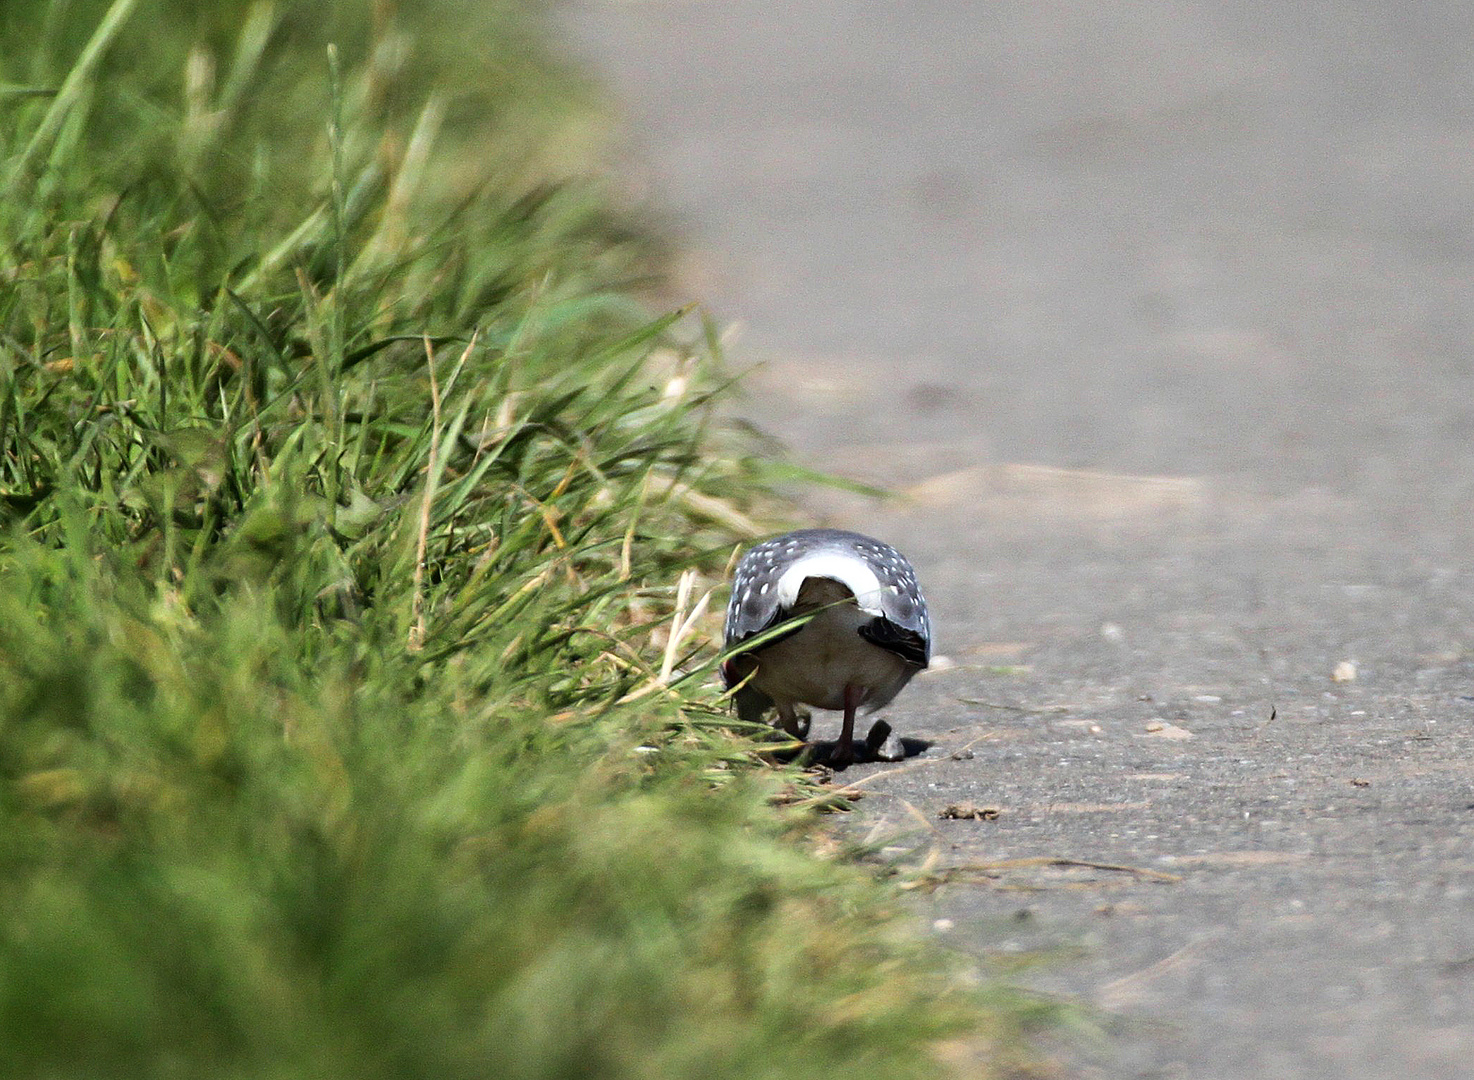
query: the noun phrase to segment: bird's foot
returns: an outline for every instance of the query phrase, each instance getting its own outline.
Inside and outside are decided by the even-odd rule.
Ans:
[[[857,760],[856,750],[852,739],[841,738],[834,744],[827,757],[826,764],[838,769],[846,768]]]
[[[812,716],[810,712],[790,709],[786,710],[780,708],[775,722],[778,727],[796,739],[807,742],[811,728]]]

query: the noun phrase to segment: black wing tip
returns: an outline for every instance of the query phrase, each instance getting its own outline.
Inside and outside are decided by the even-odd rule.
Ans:
[[[877,618],[859,629],[860,635],[873,645],[886,650],[921,669],[928,668],[930,657],[930,643],[926,636],[884,618]]]

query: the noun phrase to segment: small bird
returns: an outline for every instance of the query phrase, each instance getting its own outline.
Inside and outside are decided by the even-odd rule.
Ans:
[[[860,707],[872,712],[890,702],[916,673],[929,665],[931,651],[931,628],[927,606],[910,563],[894,547],[857,533],[833,529],[805,529],[757,544],[738,562],[726,616],[725,641],[728,650],[796,616],[815,613],[804,625],[729,656],[720,667],[726,687],[740,687],[734,696],[740,718],[758,722],[769,708],[776,707],[780,726],[795,737],[804,737],[796,705],[844,711],[843,728],[830,761],[844,765],[854,760],[854,721]]]

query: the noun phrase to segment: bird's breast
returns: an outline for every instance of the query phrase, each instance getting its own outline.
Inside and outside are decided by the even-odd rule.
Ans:
[[[858,630],[875,618],[852,603],[841,603],[823,609],[799,631],[756,653],[758,669],[752,684],[777,701],[797,702],[824,709],[843,709],[845,687],[853,684],[866,690],[864,704],[874,708],[889,702],[917,669],[893,653],[861,638]]]

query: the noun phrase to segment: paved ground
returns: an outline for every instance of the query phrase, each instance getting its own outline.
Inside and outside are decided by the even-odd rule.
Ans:
[[[914,826],[913,806],[947,866],[1055,855],[1174,874],[1176,882],[1105,869],[1020,867],[940,888],[931,914],[961,949],[1047,954],[1032,982],[1077,995],[1115,1019],[1110,1043],[1072,1050],[1061,1070],[1078,1076],[1369,1080],[1474,1077],[1474,239],[1474,9],[1463,3],[1146,3],[817,0],[584,1],[565,11],[573,33],[626,97],[644,164],[691,232],[694,290],[746,326],[738,357],[764,361],[746,408],[812,463],[907,490],[900,508],[824,495],[815,512],[898,543],[920,568],[952,668],[923,677],[887,713],[899,731],[936,739],[937,748],[900,766],[854,768],[870,791],[860,821]],[[995,820],[938,820],[948,804],[998,808]]]

